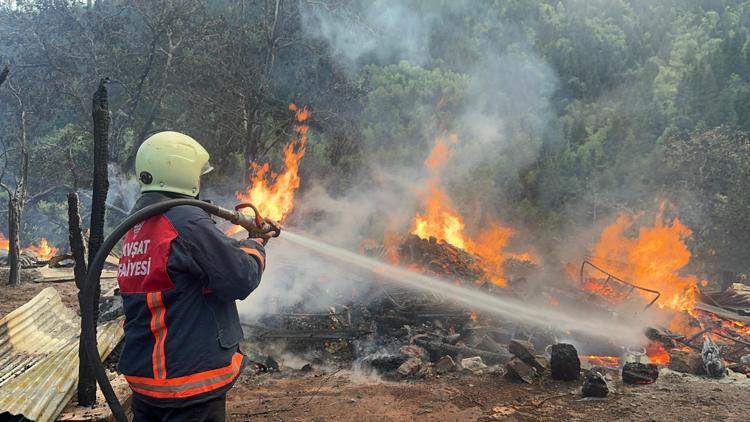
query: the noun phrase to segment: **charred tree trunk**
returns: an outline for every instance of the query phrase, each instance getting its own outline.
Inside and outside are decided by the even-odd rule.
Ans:
[[[94,143],[94,166],[92,199],[90,224],[89,252],[88,257],[90,263],[98,251],[103,241],[107,192],[108,188],[108,137],[110,118],[108,108],[107,90],[105,85],[106,80],[102,79],[97,90],[93,96],[92,108]],[[79,404],[83,406],[92,406],[96,400],[96,383],[93,371],[83,353],[79,353],[82,357],[79,368],[78,399]],[[98,317],[98,306],[100,294],[100,288],[97,284],[94,294],[93,309],[85,309],[81,305],[81,313],[88,312],[92,314],[96,325]],[[79,350],[83,350],[82,344]],[[82,304],[79,298],[79,304]]]
[[[82,226],[79,209],[79,198],[77,192],[70,192],[67,197],[68,203],[69,242],[71,250],[75,263],[74,269],[75,281],[77,288],[81,291],[85,278],[87,269],[86,256],[86,249],[83,237]]]

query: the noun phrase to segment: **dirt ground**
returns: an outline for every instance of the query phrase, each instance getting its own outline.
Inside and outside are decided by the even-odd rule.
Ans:
[[[0,318],[24,304],[45,288],[52,286],[58,291],[62,299],[64,305],[69,307],[78,313],[78,309],[77,287],[73,281],[65,282],[26,282],[16,287],[12,287],[5,285],[0,285]],[[106,292],[117,284],[115,280],[104,279],[102,282],[102,291]]]
[[[704,379],[664,370],[656,384],[637,386],[616,385],[616,392],[604,399],[584,400],[578,391],[580,384],[541,379],[532,385],[509,381],[498,375],[450,374],[429,379],[407,382],[384,382],[372,377],[356,376],[349,372],[316,372],[305,375],[272,374],[246,375],[229,394],[228,415],[230,421],[261,420],[310,420],[314,421],[343,420],[373,421],[378,420],[452,421],[529,420],[591,420],[684,421],[703,420],[746,421],[750,405],[750,380],[738,378],[730,383]]]
[[[228,395],[228,419],[232,421],[261,420],[317,421],[338,420],[374,421],[379,420],[453,421],[526,420],[603,420],[684,421],[703,420],[746,421],[750,405],[750,379],[737,374],[730,380],[716,381],[663,370],[657,382],[651,385],[629,386],[615,383],[615,392],[605,399],[587,400],[580,396],[578,382],[567,383],[541,378],[531,385],[510,381],[497,374],[473,375],[466,373],[453,373],[412,381],[388,382],[375,377],[355,374],[350,371],[318,370],[304,372],[284,368],[281,373],[252,374],[248,369]],[[27,283],[15,288],[0,287],[0,318],[27,301],[44,288],[54,286],[60,293],[66,305],[77,310],[77,290],[74,283]]]

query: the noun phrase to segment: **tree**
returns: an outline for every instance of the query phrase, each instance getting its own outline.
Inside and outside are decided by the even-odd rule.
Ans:
[[[9,261],[10,269],[9,284],[13,286],[20,284],[20,272],[21,232],[23,215],[28,193],[28,179],[29,155],[27,137],[28,118],[25,98],[12,81],[8,81],[7,86],[17,103],[18,133],[16,150],[14,155],[18,164],[12,185],[5,181],[6,172],[8,168],[8,157],[13,151],[4,142],[2,155],[4,159],[4,163],[0,177],[0,187],[7,192],[8,200]],[[8,75],[8,66],[1,74],[4,81]]]

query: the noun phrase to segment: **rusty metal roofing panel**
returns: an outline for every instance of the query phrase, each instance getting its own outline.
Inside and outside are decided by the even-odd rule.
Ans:
[[[73,310],[64,306],[58,293],[53,287],[48,287],[32,299],[0,320],[0,414],[7,412],[14,415],[22,415],[28,419],[36,421],[51,421],[56,418],[75,393],[78,371],[78,347],[80,327],[79,318]],[[98,343],[102,358],[106,357],[123,337],[122,318],[98,326]]]

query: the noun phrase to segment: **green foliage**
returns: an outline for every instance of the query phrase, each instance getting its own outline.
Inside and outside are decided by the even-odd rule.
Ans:
[[[364,68],[360,77],[360,88],[367,93],[364,98],[360,125],[363,136],[363,146],[369,151],[376,154],[379,162],[395,165],[411,164],[424,158],[431,147],[436,136],[450,130],[453,118],[468,86],[469,80],[467,76],[439,69],[428,70],[403,61],[396,65],[381,66],[369,65]]]
[[[28,105],[31,158],[30,195],[57,185],[88,187],[91,173],[90,99],[100,77],[108,76],[113,124],[112,160],[128,173],[136,147],[152,131],[171,129],[191,134],[209,148],[216,170],[206,182],[233,192],[245,184],[249,138],[257,142],[254,159],[276,165],[294,124],[288,104],[308,105],[313,112],[310,143],[302,167],[304,189],[321,182],[333,193],[346,192],[356,181],[367,177],[368,163],[384,167],[420,166],[437,136],[458,133],[463,154],[453,158],[473,165],[446,182],[455,201],[519,218],[546,237],[595,222],[623,209],[641,209],[658,197],[668,197],[679,204],[693,230],[696,255],[715,266],[748,270],[749,260],[736,245],[746,245],[748,200],[746,135],[750,126],[750,0],[545,0],[407,1],[398,3],[428,23],[428,50],[406,62],[400,54],[368,54],[346,63],[330,41],[310,34],[303,15],[318,6],[346,19],[352,28],[365,27],[360,16],[373,2],[365,0],[326,0],[323,5],[286,1],[280,12],[279,33],[270,55],[265,3],[257,1],[132,2],[108,0],[88,10],[81,2],[26,1],[16,8],[0,5],[0,26],[7,30],[0,41],[0,65],[13,61],[12,81],[23,93]],[[2,87],[0,91],[0,140],[11,146],[19,133],[14,98]],[[497,126],[505,148],[488,150],[481,129],[473,126],[472,114]],[[52,196],[36,203],[30,211],[57,224],[65,218]],[[496,83],[476,88],[476,79],[490,79]],[[41,228],[30,222],[26,229],[38,233]]]

